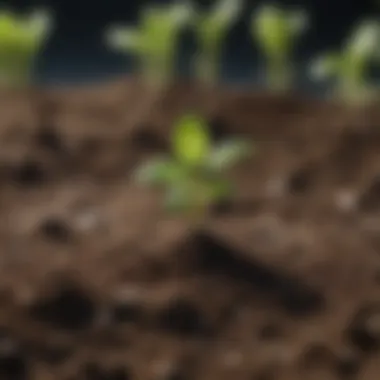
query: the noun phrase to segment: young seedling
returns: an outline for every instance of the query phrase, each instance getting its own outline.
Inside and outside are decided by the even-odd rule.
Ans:
[[[252,16],[251,23],[251,30],[252,36],[257,42],[266,60],[267,78],[269,88],[273,91],[280,92],[288,90],[291,88],[294,77],[292,62],[290,56],[295,47],[296,41],[305,30],[308,24],[308,18],[304,11],[287,11],[274,5],[264,5]]]
[[[230,140],[215,146],[212,145],[211,138],[208,128],[203,119],[193,115],[188,115],[181,118],[176,125],[172,137],[172,153],[170,157],[157,158],[141,166],[137,172],[137,180],[144,185],[166,187],[165,206],[170,211],[175,211],[183,214],[194,224],[201,223],[204,219],[209,206],[229,196],[232,190],[231,185],[223,175],[224,171],[230,168],[250,153],[249,144],[240,140]]]
[[[322,56],[317,58],[311,65],[311,74],[313,78],[325,80],[334,77],[336,84],[333,90],[334,95],[343,101],[354,102],[359,102],[368,100],[373,94],[373,90],[368,84],[366,80],[367,71],[372,60],[380,58],[378,52],[380,40],[380,23],[369,20],[361,22],[355,29],[344,45],[341,51],[335,51],[326,53]]]
[[[195,56],[194,67],[196,76],[199,81],[207,85],[214,85],[218,81],[220,73],[220,60],[223,46],[223,42],[229,30],[240,14],[243,4],[242,0],[218,0],[213,8],[207,13],[198,13],[195,18],[194,26],[198,45],[198,49]]]
[[[177,45],[179,41],[180,32],[185,26],[189,24],[192,13],[191,7],[186,3],[177,4],[171,5],[161,5],[149,6],[142,11],[139,25],[134,27],[116,25],[109,28],[106,32],[106,41],[113,48],[125,53],[130,53],[136,57],[139,62],[141,73],[144,80],[149,84],[155,86],[159,86],[166,85],[172,78],[174,71]]]
[[[51,29],[52,23],[51,18],[48,12],[43,10],[38,10],[27,16],[23,16],[17,15],[9,11],[0,11],[0,84],[12,87],[29,85],[32,80],[32,74],[36,57],[47,38]]]

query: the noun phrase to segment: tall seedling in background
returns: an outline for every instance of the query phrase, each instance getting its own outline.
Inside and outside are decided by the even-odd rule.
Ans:
[[[213,85],[219,80],[219,75],[221,55],[224,41],[228,32],[232,25],[237,19],[241,11],[243,3],[242,0],[218,0],[215,5],[207,14],[200,13],[195,16],[195,31],[198,45],[198,49],[195,57],[194,66],[196,76],[199,81],[207,85]]]
[[[295,47],[296,41],[306,29],[308,22],[307,15],[302,11],[287,11],[274,5],[264,5],[252,16],[251,23],[251,32],[253,37],[257,42],[266,60],[266,73],[269,88],[273,91],[284,91],[291,88],[294,76],[292,61],[290,56]]]
[[[371,60],[379,59],[380,37],[380,23],[373,21],[367,20],[361,22],[355,29],[344,45],[341,51],[329,52],[315,59],[311,66],[311,74],[314,78],[326,80],[326,79],[335,78],[336,85],[333,91],[335,96],[345,101],[352,102],[366,100],[373,94],[371,89],[366,82],[366,76]]]
[[[48,12],[41,10],[36,11],[27,16],[21,16],[5,10],[0,12],[0,84],[13,87],[28,85],[31,81],[36,57],[47,38],[51,29],[52,21]]]
[[[176,51],[181,30],[189,23],[192,12],[190,6],[184,3],[172,5],[149,6],[142,11],[139,25],[135,27],[121,26],[112,26],[106,33],[106,39],[109,45],[120,51],[133,54],[139,61],[141,73],[146,82],[154,86],[161,86],[167,84],[172,78],[175,68]]]
[[[166,189],[165,204],[167,210],[179,212],[187,217],[195,225],[202,223],[210,206],[231,194],[231,185],[224,177],[223,173],[251,152],[247,143],[239,140],[229,140],[213,147],[208,129],[203,119],[193,115],[189,115],[181,118],[175,126],[172,138],[172,156],[154,159],[143,165],[137,171],[137,180],[144,185],[164,187]]]

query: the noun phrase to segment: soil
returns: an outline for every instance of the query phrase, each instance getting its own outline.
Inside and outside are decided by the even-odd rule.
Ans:
[[[379,380],[380,370],[380,113],[377,103],[361,107],[350,107],[297,94],[279,96],[234,88],[201,89],[192,83],[177,83],[163,93],[153,94],[132,78],[123,78],[114,82],[77,88],[35,89],[0,93],[0,378],[14,380],[238,380],[331,380],[338,379]],[[215,140],[237,135],[253,141],[256,153],[228,173],[236,188],[234,199],[211,210],[202,229],[193,229],[180,217],[167,214],[162,208],[160,193],[137,186],[133,179],[134,168],[149,157],[169,151],[169,136],[174,119],[183,113],[196,111],[207,117]]]

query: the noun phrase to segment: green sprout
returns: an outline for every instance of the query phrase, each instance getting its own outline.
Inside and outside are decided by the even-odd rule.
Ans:
[[[195,17],[195,30],[199,48],[195,57],[195,70],[196,76],[202,83],[214,85],[219,78],[219,65],[223,42],[231,26],[237,19],[242,8],[242,0],[219,0],[207,15],[201,13]]]
[[[141,73],[144,79],[150,84],[161,86],[166,84],[171,80],[174,70],[176,55],[176,50],[181,30],[190,22],[190,17],[192,13],[190,6],[185,3],[170,5],[160,5],[150,6],[142,10],[139,25],[134,27],[118,25],[110,27],[106,32],[106,42],[113,48],[120,51],[133,54],[139,62]]]
[[[373,93],[366,81],[367,72],[370,65],[370,61],[379,58],[378,51],[380,32],[380,25],[377,21],[367,20],[361,22],[355,29],[344,45],[341,51],[329,52],[318,58],[312,63],[311,70],[311,75],[317,79],[329,79],[335,76],[336,86],[334,89],[334,95],[343,100],[350,102],[354,102],[368,99]]]
[[[291,87],[294,77],[290,55],[294,49],[296,41],[305,30],[308,24],[308,18],[305,12],[297,10],[295,11],[287,11],[274,5],[264,5],[253,16],[251,22],[251,29],[252,37],[256,39],[266,60],[268,85],[271,90],[276,91],[286,91]]]
[[[37,10],[27,16],[21,16],[6,10],[0,11],[0,81],[3,85],[12,86],[23,86],[31,83],[32,74],[36,57],[43,44],[46,40],[51,28],[51,18],[48,12],[43,10]]]
[[[170,157],[157,158],[142,165],[137,171],[137,180],[144,185],[166,187],[165,205],[168,210],[185,214],[193,222],[198,223],[203,219],[209,207],[217,202],[228,198],[232,191],[231,184],[223,177],[223,172],[233,166],[250,152],[249,145],[245,142],[238,139],[230,140],[213,146],[208,128],[203,119],[194,115],[188,115],[181,118],[175,126],[172,137],[172,151]]]

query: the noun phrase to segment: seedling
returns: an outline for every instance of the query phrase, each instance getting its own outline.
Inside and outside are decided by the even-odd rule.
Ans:
[[[334,95],[345,101],[354,102],[368,99],[373,93],[366,81],[366,77],[371,61],[379,57],[378,49],[380,41],[380,24],[375,21],[367,20],[360,23],[354,30],[352,34],[346,42],[341,51],[329,52],[318,58],[312,64],[311,69],[311,73],[314,78],[326,80],[334,77],[336,84],[334,91]]]
[[[174,70],[176,55],[176,50],[181,30],[189,24],[192,13],[190,6],[185,3],[170,5],[160,5],[150,6],[142,11],[139,25],[134,27],[124,26],[118,25],[110,27],[106,32],[106,40],[109,45],[114,48],[125,53],[130,53],[138,59],[142,76],[149,84],[161,86],[166,84],[171,80]]]
[[[27,16],[23,16],[17,15],[9,11],[0,11],[0,80],[3,85],[12,86],[23,86],[31,83],[32,74],[36,57],[43,44],[46,40],[51,29],[51,18],[48,12],[42,10],[38,10]]]
[[[230,168],[247,155],[250,151],[248,143],[238,140],[230,140],[212,147],[211,137],[206,124],[203,119],[193,115],[188,115],[181,118],[176,125],[172,137],[172,153],[170,157],[157,158],[141,166],[137,172],[137,180],[144,185],[166,187],[165,205],[168,210],[185,214],[191,222],[198,223],[203,220],[209,207],[213,204],[230,196],[232,191],[231,185],[223,175],[224,171]]]
[[[198,50],[195,56],[194,68],[196,76],[200,82],[209,85],[213,85],[218,81],[220,68],[219,64],[223,46],[223,42],[229,30],[238,17],[243,5],[242,0],[218,0],[214,7],[207,13],[199,13],[195,18],[195,29],[198,45]]]
[[[292,62],[290,56],[295,47],[296,41],[306,29],[308,22],[307,15],[302,11],[287,11],[274,5],[264,5],[252,16],[251,25],[251,30],[252,36],[257,42],[266,60],[268,86],[273,91],[283,91],[287,90],[291,87],[294,77]]]

